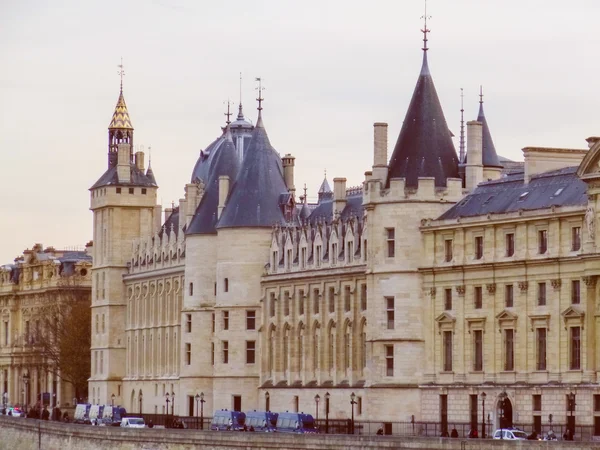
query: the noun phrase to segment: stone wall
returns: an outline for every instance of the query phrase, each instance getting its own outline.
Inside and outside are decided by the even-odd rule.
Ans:
[[[551,449],[585,449],[598,448],[593,442],[489,441],[430,438],[402,438],[390,436],[370,436],[318,435],[308,436],[285,434],[239,433],[181,430],[147,429],[124,429],[113,427],[97,427],[49,422],[18,418],[0,417],[0,449],[23,450],[43,449],[48,450],[110,450],[114,449],[131,450],[143,449],[148,450],[182,450],[204,448],[215,450],[224,449],[254,448],[259,449],[363,449],[388,448],[446,450],[482,450],[487,449],[502,450],[506,449],[517,450],[526,448],[534,450]]]

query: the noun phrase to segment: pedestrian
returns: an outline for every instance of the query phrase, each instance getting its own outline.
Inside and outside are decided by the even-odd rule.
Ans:
[[[451,433],[450,437],[454,438],[458,438],[459,436],[457,429],[454,426],[452,430],[451,429]]]
[[[151,420],[149,420],[148,424],[148,428],[153,428],[154,426],[153,421]]]
[[[478,438],[478,433],[477,429],[473,428],[471,428],[469,432],[468,438]]]
[[[56,405],[55,412],[55,419],[56,421],[60,421],[61,419],[61,409],[57,406]]]
[[[377,431],[376,434],[377,435],[383,435],[384,433],[383,427],[380,426]]]
[[[45,406],[41,416],[42,420],[49,420],[50,414],[47,408],[47,406]]]
[[[70,420],[69,416],[68,411],[65,411],[63,414],[63,421],[66,423],[70,422]]]

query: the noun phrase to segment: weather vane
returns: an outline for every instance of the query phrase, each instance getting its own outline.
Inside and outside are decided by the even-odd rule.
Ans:
[[[231,122],[229,117],[233,114],[230,112],[230,106],[234,103],[232,103],[229,98],[224,104],[227,104],[227,112],[223,114],[227,117],[226,123],[228,126]]]
[[[424,44],[424,46],[421,50],[426,51],[428,50],[427,44],[428,38],[427,40],[427,35],[430,31],[427,27],[427,20],[432,18],[431,17],[427,15],[427,0],[424,0],[425,4],[425,8],[424,15],[420,17],[422,18],[420,19],[424,19],[424,28],[420,31],[422,32],[424,36],[423,40]]]
[[[122,92],[123,86],[123,77],[125,74],[125,72],[123,64],[123,59],[121,56],[121,64],[117,66],[119,68],[118,75],[120,75],[120,80],[121,78],[120,86]]]
[[[479,95],[480,99],[479,103],[482,104],[483,102],[483,94],[482,85],[480,85],[480,93]]]
[[[254,78],[256,79],[254,80],[258,82],[258,86],[256,89],[258,92],[258,97],[256,100],[258,101],[259,107],[258,105],[258,109],[260,112],[263,108],[262,107],[262,101],[265,99],[262,97],[262,93],[265,89],[266,88],[262,87],[262,79],[259,77]]]

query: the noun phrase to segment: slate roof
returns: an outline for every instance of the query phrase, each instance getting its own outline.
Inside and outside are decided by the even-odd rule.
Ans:
[[[391,178],[405,178],[407,187],[417,187],[419,177],[435,177],[435,186],[441,187],[446,185],[446,178],[459,178],[458,159],[454,146],[433,81],[428,65],[426,51],[423,56],[423,61],[421,71],[395,147],[389,162],[389,170],[387,186]]]
[[[484,112],[483,103],[481,100],[478,114],[477,121],[482,123],[482,165],[485,167],[492,167],[503,168],[504,166],[500,161],[500,159],[497,153],[492,139],[490,130]],[[468,153],[465,157],[465,164],[467,163],[468,157]],[[513,162],[508,160],[506,161]]]
[[[197,208],[194,216],[187,230],[186,234],[216,234],[219,193],[219,177],[225,175],[229,176],[230,180],[230,187],[234,184],[239,168],[239,162],[236,149],[233,142],[230,130],[227,130],[223,144],[217,153],[212,164],[212,169],[205,187],[205,192]]]
[[[152,169],[150,163],[149,164],[148,168],[146,172],[146,177],[147,177],[149,182],[154,183],[152,184],[157,185],[155,177]]]
[[[212,160],[218,149],[223,144],[225,137],[225,131],[224,133],[216,139],[203,150],[200,151],[200,155],[194,167],[191,177],[191,182],[193,182],[197,179],[199,179],[206,183],[209,177]]]
[[[288,192],[283,176],[281,158],[272,146],[270,142],[260,114],[252,135],[252,138],[246,153],[236,181],[230,193],[226,206],[216,227],[217,229],[229,227],[270,227],[277,223],[285,223],[279,196]]]
[[[150,176],[148,176],[141,171],[134,163],[130,163],[131,182],[119,182],[118,175],[117,166],[109,167],[106,171],[90,189],[111,185],[124,186],[156,187],[157,185],[152,172],[150,170]]]
[[[481,183],[475,190],[441,216],[439,220],[479,216],[483,215],[515,212],[521,210],[532,210],[548,208],[552,206],[584,206],[587,202],[587,192],[586,185],[576,174],[577,167],[569,167],[547,172],[541,174],[533,175],[529,183],[525,185],[523,173],[512,174],[498,180]]]
[[[162,226],[158,234],[161,239],[165,233],[169,234],[172,228],[176,236],[177,236],[179,232],[180,210],[178,206],[173,208],[173,210],[171,214]],[[185,232],[185,226],[184,229]]]
[[[121,88],[118,100],[110,123],[108,129],[126,129],[133,130],[133,128],[128,112],[126,104],[124,99],[123,92],[122,88]]]
[[[346,205],[341,214],[341,218],[344,219],[354,216],[363,217],[363,204],[362,202],[363,198],[361,190],[354,190],[353,194],[347,196],[346,199],[347,200]],[[319,202],[315,208],[309,214],[308,221],[313,224],[322,218],[329,223],[333,218],[333,207],[334,203],[333,196],[330,197]]]

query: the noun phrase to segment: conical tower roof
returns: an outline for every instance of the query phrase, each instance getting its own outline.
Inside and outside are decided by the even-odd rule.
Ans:
[[[185,234],[215,234],[217,221],[219,194],[219,177],[224,175],[229,176],[231,185],[235,182],[235,178],[239,169],[239,162],[236,149],[234,145],[229,127],[227,127],[224,136],[224,141],[221,147],[215,155],[213,163],[213,169],[210,174],[209,179],[206,185],[204,194],[197,208],[194,216]]]
[[[284,180],[281,159],[271,144],[264,126],[259,108],[259,116],[252,134],[252,138],[245,156],[235,184],[232,189],[216,229],[231,227],[270,227],[277,223],[284,223],[284,217],[282,209],[282,194],[288,194],[288,190]]]
[[[458,159],[452,140],[434,84],[428,65],[426,49],[425,49],[421,71],[400,133],[389,163],[388,187],[390,178],[405,178],[407,187],[417,187],[419,177],[435,177],[435,186],[441,187],[446,186],[446,178],[459,178],[458,165]]]
[[[490,131],[484,112],[483,105],[483,101],[480,101],[479,113],[478,114],[477,121],[482,123],[482,143],[483,147],[482,158],[482,162],[484,167],[497,167],[501,168],[503,167],[500,163],[496,151],[491,135]]]
[[[111,129],[126,129],[133,130],[133,128],[128,112],[126,104],[124,98],[123,94],[123,90],[121,89],[115,110],[108,128]]]

